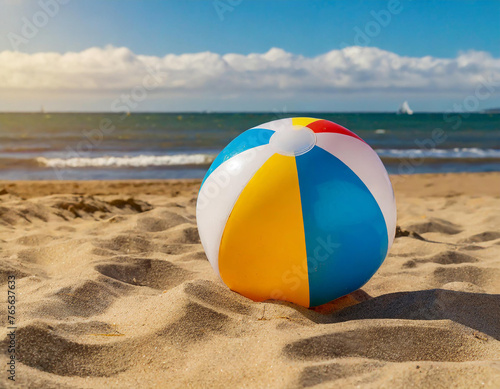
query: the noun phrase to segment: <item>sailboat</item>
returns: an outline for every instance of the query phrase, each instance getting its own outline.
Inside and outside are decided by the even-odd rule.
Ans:
[[[409,105],[407,101],[404,101],[399,108],[397,112],[397,114],[402,114],[411,115],[413,114],[413,110],[409,107]]]

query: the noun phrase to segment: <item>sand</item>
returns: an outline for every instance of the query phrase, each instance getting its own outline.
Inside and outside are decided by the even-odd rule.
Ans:
[[[500,173],[424,175],[393,177],[398,207],[398,236],[384,264],[362,291],[318,312],[282,302],[255,303],[229,290],[216,279],[200,244],[195,221],[195,203],[200,181],[56,182],[0,182],[0,294],[6,302],[8,275],[16,275],[16,315],[17,337],[16,386],[57,388],[198,387],[255,387],[470,388],[499,388],[500,380]],[[7,371],[7,305],[1,304],[0,386],[11,386]],[[349,306],[354,299],[362,302]]]

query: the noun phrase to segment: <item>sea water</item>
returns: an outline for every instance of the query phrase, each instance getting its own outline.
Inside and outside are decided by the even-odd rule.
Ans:
[[[228,143],[242,132],[261,123],[286,117],[305,116],[331,120],[355,132],[376,150],[389,172],[393,174],[407,174],[441,172],[473,172],[500,171],[500,114],[418,113],[411,115],[398,115],[390,113],[297,113],[134,113],[130,115],[99,113],[0,113],[0,179],[22,180],[75,179],[135,179],[202,178],[214,158]]]

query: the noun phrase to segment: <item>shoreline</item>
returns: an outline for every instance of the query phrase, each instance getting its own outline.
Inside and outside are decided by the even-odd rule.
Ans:
[[[106,195],[113,194],[125,194],[129,195],[140,194],[154,195],[159,194],[165,194],[165,185],[169,186],[169,192],[175,194],[175,190],[184,190],[189,188],[198,191],[202,179],[135,179],[133,180],[18,180],[0,180],[0,190],[4,188],[26,198],[56,194]],[[479,172],[475,173],[465,172],[463,173],[430,173],[406,175],[390,175],[396,197],[400,195],[425,196],[438,196],[479,195],[500,196],[500,172]]]

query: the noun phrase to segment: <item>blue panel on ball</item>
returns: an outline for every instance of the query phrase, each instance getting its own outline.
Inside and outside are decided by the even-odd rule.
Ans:
[[[320,305],[345,295],[359,288],[366,283],[382,264],[388,249],[388,235],[383,215],[374,197],[357,175],[335,156],[316,146],[309,152],[296,157],[305,231],[310,297],[310,306]]]
[[[274,131],[260,128],[253,128],[242,133],[227,145],[215,159],[211,165],[204,178],[201,185],[202,186],[210,174],[219,166],[224,162],[244,151],[262,145],[268,144],[271,137]]]

